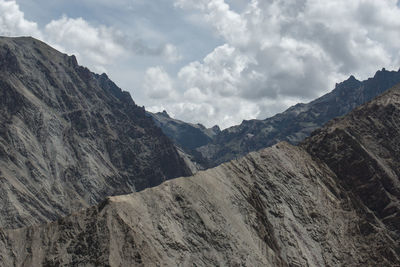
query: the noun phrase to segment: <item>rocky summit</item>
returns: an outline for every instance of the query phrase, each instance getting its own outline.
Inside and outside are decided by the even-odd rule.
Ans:
[[[335,120],[319,130],[297,147],[284,142],[205,171],[201,171],[192,177],[173,179],[153,188],[127,195],[110,197],[100,204],[50,223],[13,230],[1,230],[0,235],[0,263],[5,266],[276,266],[400,266],[399,209],[399,165],[400,85],[380,97],[355,110],[343,118]]]
[[[67,56],[32,38],[2,38],[0,40],[0,220],[0,227],[15,228],[56,219],[88,206],[99,203],[107,196],[129,193],[160,184],[165,180],[176,177],[190,175],[190,171],[170,141],[146,114],[144,109],[135,104],[128,93],[120,90],[105,74],[99,75],[92,73],[86,68],[78,65],[74,56]]]

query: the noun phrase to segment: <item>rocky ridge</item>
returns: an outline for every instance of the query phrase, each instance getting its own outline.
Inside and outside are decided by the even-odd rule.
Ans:
[[[400,85],[375,100],[355,110],[345,117],[331,122],[297,147],[284,142],[205,171],[200,171],[193,177],[170,180],[159,186],[128,195],[110,197],[101,204],[48,224],[14,230],[1,230],[0,235],[0,261],[3,265],[28,266],[66,266],[70,265],[99,266],[186,266],[190,265],[205,266],[400,266],[399,222],[399,164],[396,160],[400,151],[400,141],[398,133],[400,122]]]
[[[191,173],[171,142],[146,114],[144,109],[135,104],[128,93],[121,90],[104,74],[98,75],[79,65],[74,56],[68,56],[33,38],[12,38],[0,37],[0,223],[1,227],[14,228],[57,219],[79,209],[99,203],[107,196],[125,194],[160,184],[164,180],[176,177],[190,175]]]
[[[243,156],[249,152],[258,150],[275,144],[281,141],[286,141],[292,144],[297,144],[302,141],[311,134],[311,132],[321,127],[331,119],[342,116],[346,114],[355,108],[371,100],[396,84],[400,82],[400,71],[388,71],[383,69],[375,73],[374,77],[359,82],[353,75],[341,83],[337,84],[334,90],[327,94],[307,104],[298,104],[290,108],[284,112],[263,120],[245,120],[240,125],[231,127],[219,132],[209,138],[200,139],[209,143],[203,144],[192,144],[188,150],[185,141],[186,139],[190,140],[192,137],[186,135],[185,131],[181,131],[182,126],[175,131],[170,130],[174,123],[168,121],[164,123],[158,124],[163,130],[174,142],[179,147],[183,148],[189,155],[193,155],[193,161],[199,160],[205,167],[216,166],[223,162]]]
[[[302,145],[312,156],[323,161],[336,173],[341,184],[346,192],[353,194],[389,229],[393,238],[400,247],[400,165],[398,161],[400,154],[400,84],[393,88],[366,105],[356,109],[343,118],[336,119],[330,122],[324,127],[314,132]],[[364,228],[365,234],[375,233],[377,226],[369,224]]]

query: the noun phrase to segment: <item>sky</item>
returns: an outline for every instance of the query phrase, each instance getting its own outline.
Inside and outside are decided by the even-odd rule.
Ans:
[[[130,92],[135,102],[153,112],[166,110],[172,117],[210,127],[217,124],[222,128],[239,124],[245,119],[265,119],[299,102],[307,102],[332,90],[337,83],[352,75],[361,80],[371,77],[379,69],[399,70],[400,64],[400,8],[397,0],[238,0],[26,0],[0,0],[0,36],[32,36],[46,42],[64,53],[75,54],[79,63],[98,73],[106,73],[122,89]]]

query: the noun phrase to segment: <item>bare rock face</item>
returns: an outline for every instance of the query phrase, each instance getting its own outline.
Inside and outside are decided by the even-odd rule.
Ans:
[[[314,159],[303,149],[283,142],[275,146],[209,170],[199,172],[193,177],[170,180],[157,187],[133,194],[109,198],[99,205],[49,224],[21,229],[0,232],[0,263],[7,266],[205,266],[393,266],[400,263],[399,246],[391,236],[387,226],[356,197],[342,187],[340,180],[324,163]]]
[[[366,206],[381,222],[390,232],[393,239],[400,246],[400,138],[400,84],[390,90],[371,102],[353,111],[346,117],[334,120],[321,129],[316,131],[302,146],[309,150],[310,154],[326,163],[338,176],[338,180],[346,192],[353,194],[359,202]],[[360,228],[366,236],[374,233],[382,226],[373,223],[369,223]]]
[[[168,139],[145,113],[144,109],[136,106],[127,92],[123,92],[104,74],[98,75],[77,64],[75,57],[62,54],[43,43],[31,38],[0,38],[0,219],[0,227],[13,228],[56,219],[81,208],[96,204],[107,196],[128,193],[157,185],[167,179],[189,175],[190,171],[178,154],[172,143]]]

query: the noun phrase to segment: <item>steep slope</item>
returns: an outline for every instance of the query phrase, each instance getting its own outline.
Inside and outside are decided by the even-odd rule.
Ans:
[[[400,263],[397,243],[390,237],[387,229],[367,208],[337,183],[337,178],[325,164],[313,160],[304,150],[284,142],[260,152],[254,152],[243,158],[197,174],[193,177],[168,181],[157,187],[128,195],[109,198],[100,205],[46,225],[0,232],[0,263],[7,266],[162,266],[356,266],[389,266]]]
[[[373,101],[353,111],[346,117],[334,120],[321,129],[316,131],[311,137],[302,144],[312,155],[326,163],[337,175],[345,190],[352,193],[374,213],[391,231],[392,236],[400,247],[400,141],[400,84],[399,84]],[[375,227],[370,226],[365,230],[369,233],[376,231]]]
[[[109,198],[99,205],[49,224],[14,230],[4,230],[0,232],[0,263],[7,266],[57,266],[61,265],[110,266],[276,266],[400,266],[399,209],[399,184],[400,166],[397,160],[400,153],[400,85],[373,101],[355,110],[345,117],[331,122],[297,147],[284,142],[206,171],[198,172],[194,177],[170,180],[159,186],[137,193]]]
[[[293,144],[297,144],[309,136],[311,132],[320,127],[332,119],[346,114],[355,108],[371,100],[396,84],[400,82],[400,72],[383,70],[377,72],[374,77],[364,81],[358,81],[352,76],[347,80],[341,83],[337,84],[335,89],[331,92],[307,104],[298,104],[290,108],[284,112],[264,120],[255,120],[243,121],[240,125],[231,127],[220,132],[208,144],[196,148],[208,162],[210,166],[216,166],[219,164],[244,155],[251,151],[255,151],[272,145],[282,141],[286,141]],[[177,140],[178,145],[181,143]]]
[[[156,185],[169,178],[189,175],[190,172],[169,140],[145,113],[144,109],[136,106],[127,92],[121,91],[105,74],[97,75],[78,65],[74,56],[70,57],[55,50],[40,41],[30,38],[2,38],[0,40],[0,212],[0,227],[17,227],[55,219],[72,211],[98,203],[107,196],[132,192]]]

